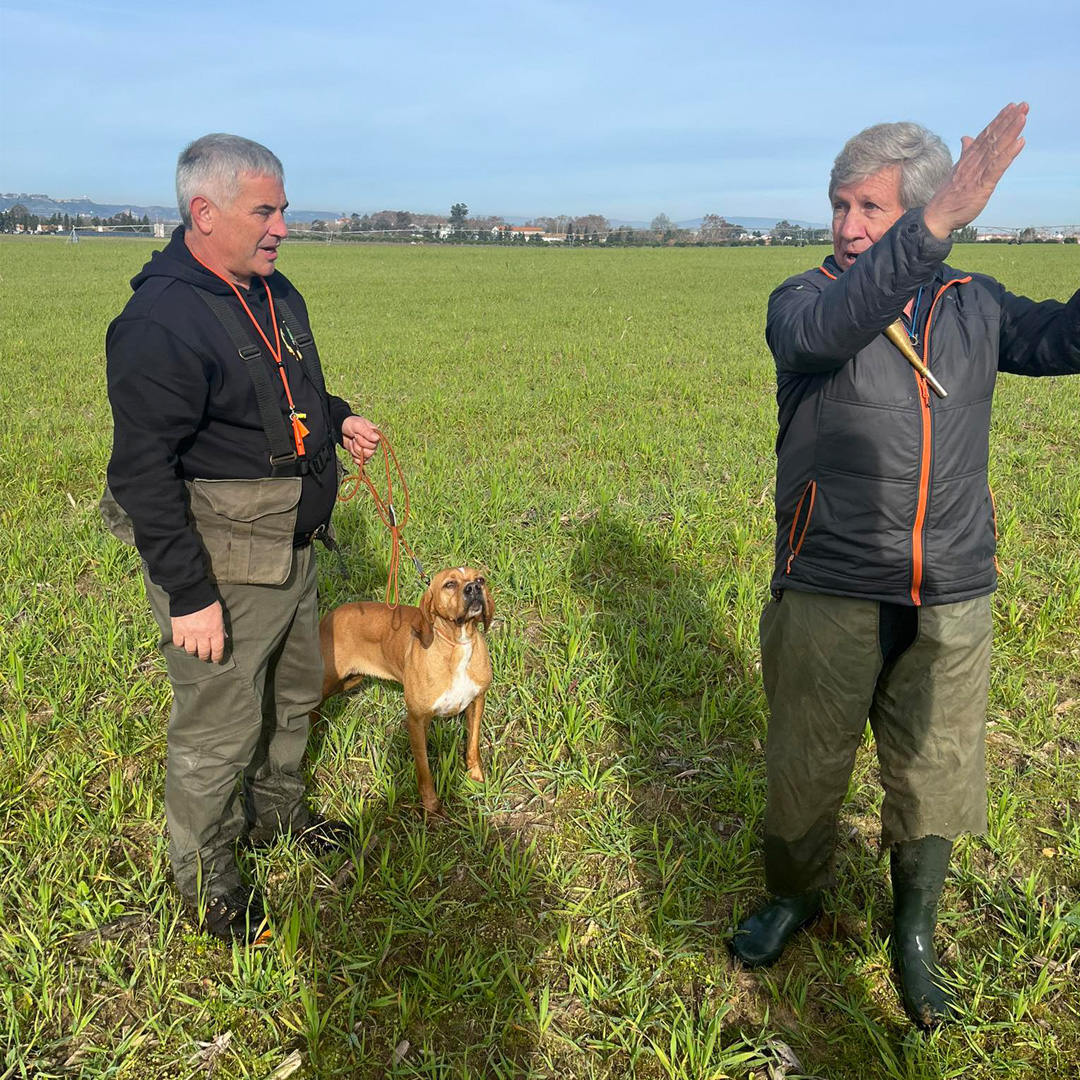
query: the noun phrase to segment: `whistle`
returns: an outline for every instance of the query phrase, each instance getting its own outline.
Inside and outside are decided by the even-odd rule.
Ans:
[[[939,398],[947,398],[947,392],[941,384],[922,361],[911,344],[906,331],[901,320],[897,320],[885,329],[884,333],[897,348],[917,373],[923,377]]]

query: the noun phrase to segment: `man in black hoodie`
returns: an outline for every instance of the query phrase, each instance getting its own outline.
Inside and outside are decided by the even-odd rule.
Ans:
[[[242,885],[234,847],[243,835],[260,844],[287,830],[318,851],[349,842],[351,830],[308,809],[301,770],[311,711],[318,703],[322,679],[313,540],[326,534],[338,489],[334,443],[340,440],[359,466],[375,451],[378,433],[343,400],[326,392],[303,298],[275,266],[280,243],[287,235],[282,165],[266,147],[236,136],[216,134],[195,141],[178,158],[177,193],[183,224],[132,281],[134,294],[107,332],[108,393],[114,415],[114,442],[103,509],[114,531],[137,546],[173,689],[168,735],[166,806],[174,880],[183,898],[198,907],[208,929],[222,938],[257,939],[264,913],[260,894]]]

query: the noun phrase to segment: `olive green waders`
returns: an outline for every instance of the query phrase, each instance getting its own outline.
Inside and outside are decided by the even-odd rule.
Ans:
[[[880,638],[886,622],[879,602],[787,590],[767,604],[760,621],[763,678],[770,709],[767,744],[768,793],[764,832],[766,884],[773,895],[796,896],[830,884],[838,815],[868,718],[875,736],[883,789],[881,848],[931,835],[952,840],[961,833],[986,830],[985,729],[992,627],[989,595],[954,604],[910,609],[911,635],[896,648]]]
[[[322,679],[316,587],[316,560],[313,544],[292,549],[292,565],[283,585],[259,585],[218,582],[227,636],[225,656],[219,664],[198,659],[172,644],[168,596],[144,574],[148,597],[161,633],[161,644],[174,694],[168,729],[165,805],[174,878],[180,894],[194,901],[201,885],[204,896],[224,892],[240,883],[234,842],[250,829],[252,840],[265,841],[280,831],[302,829],[308,822],[302,762],[309,731],[309,714],[319,703]]]

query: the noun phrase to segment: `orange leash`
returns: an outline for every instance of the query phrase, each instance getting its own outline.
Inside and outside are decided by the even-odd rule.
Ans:
[[[384,603],[393,610],[399,605],[398,574],[402,547],[410,557],[422,581],[427,584],[429,580],[419,560],[401,533],[410,517],[409,491],[401,468],[395,453],[387,438],[379,429],[375,429],[382,446],[386,473],[387,496],[384,502],[362,466],[357,474],[343,478],[338,495],[338,501],[347,502],[356,496],[361,482],[366,485],[373,497],[379,518],[392,534],[392,548]],[[392,478],[390,464],[392,459],[404,496],[404,508],[400,521],[394,506]],[[394,595],[391,603],[391,589]]]

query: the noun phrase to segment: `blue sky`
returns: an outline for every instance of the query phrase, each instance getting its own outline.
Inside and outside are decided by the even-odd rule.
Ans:
[[[1080,223],[1080,4],[1077,0],[937,3],[910,7],[783,0],[760,4],[461,0],[457,3],[314,0],[310,3],[124,0],[0,0],[0,189],[115,202],[171,204],[176,154],[192,138],[216,129],[245,135],[269,145],[285,163],[288,195],[294,207],[362,212],[390,207],[444,213],[459,199],[478,214],[603,214],[613,218],[648,219],[662,211],[677,220],[712,213],[827,220],[826,184],[832,160],[847,136],[878,120],[914,119],[939,132],[957,154],[961,134],[974,134],[1009,100],[1029,100],[1028,143],[979,221],[1007,226]]]

